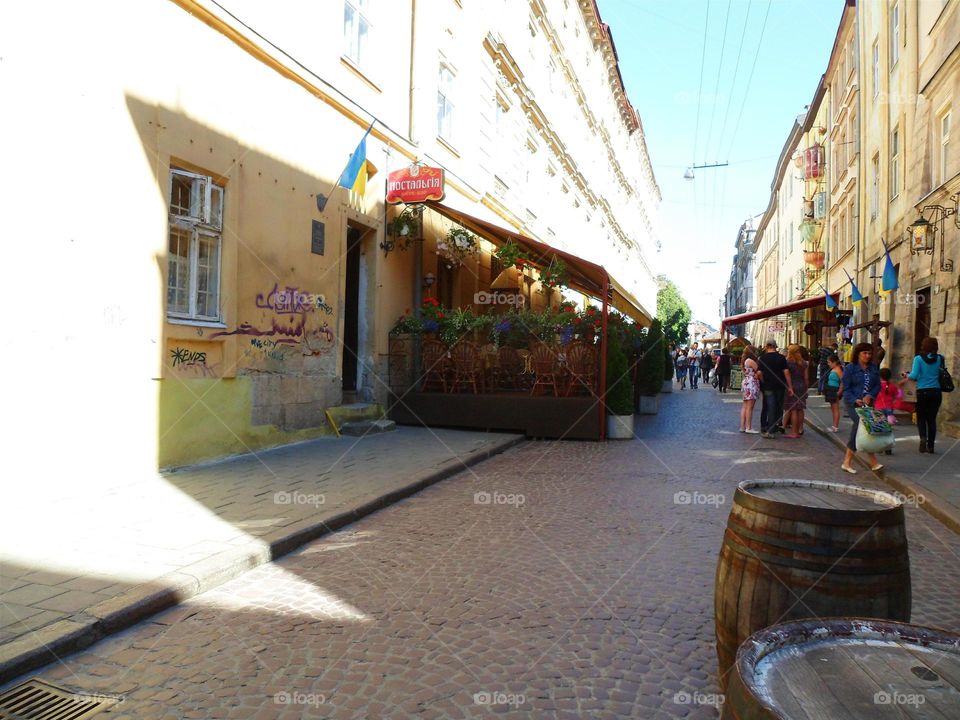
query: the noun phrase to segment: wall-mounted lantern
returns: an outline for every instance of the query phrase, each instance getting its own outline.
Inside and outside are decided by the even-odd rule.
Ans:
[[[925,205],[920,212],[920,217],[908,227],[907,231],[911,254],[918,255],[922,254],[933,255],[935,248],[936,232],[940,232],[940,270],[944,272],[952,272],[954,268],[953,261],[945,258],[945,245],[943,233],[945,219],[954,215],[956,227],[960,230],[960,215],[958,215],[958,204],[960,204],[960,192],[950,197],[953,202],[953,208],[939,205]],[[925,212],[931,214],[931,220],[927,220],[924,216]]]

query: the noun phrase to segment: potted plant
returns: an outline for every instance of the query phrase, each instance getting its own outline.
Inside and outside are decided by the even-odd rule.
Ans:
[[[658,393],[662,390],[665,371],[663,367],[665,338],[659,320],[654,320],[647,334],[640,362],[638,377],[638,382],[640,386],[640,414],[656,414],[658,410]]]
[[[619,339],[615,336],[609,336],[607,347],[607,364],[605,401],[607,413],[607,439],[632,439],[634,435],[633,395],[627,359]]]
[[[479,250],[479,243],[477,237],[468,230],[458,225],[452,225],[448,231],[446,237],[437,241],[436,252],[449,268],[457,267],[463,264],[465,259],[472,255],[476,255]]]
[[[412,208],[407,207],[393,219],[390,225],[391,233],[399,242],[400,249],[406,249],[417,235],[420,224],[419,216]]]
[[[565,285],[568,281],[568,275],[566,266],[562,259],[554,257],[548,265],[539,270],[540,281],[543,287],[549,290]]]
[[[521,270],[529,258],[526,253],[521,247],[511,240],[509,240],[496,251],[496,255],[504,269],[516,266]]]

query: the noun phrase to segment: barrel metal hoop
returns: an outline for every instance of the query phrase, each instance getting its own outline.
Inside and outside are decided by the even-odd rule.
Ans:
[[[909,572],[909,563],[906,559],[891,563],[883,568],[863,567],[850,567],[837,564],[832,566],[821,563],[794,559],[753,550],[732,541],[726,538],[722,546],[748,559],[758,560],[768,566],[775,565],[821,573],[828,573],[832,575],[874,576],[887,576]]]
[[[907,545],[905,541],[900,545],[893,545],[882,548],[865,549],[817,546],[798,543],[759,533],[750,530],[735,521],[732,517],[728,521],[727,528],[730,532],[737,536],[760,542],[766,545],[777,547],[805,554],[869,559],[875,557],[886,557],[900,553],[907,554]]]

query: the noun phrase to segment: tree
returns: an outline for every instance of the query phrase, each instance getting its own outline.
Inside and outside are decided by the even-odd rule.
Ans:
[[[638,376],[638,383],[640,387],[640,394],[647,396],[654,396],[661,391],[664,380],[664,348],[666,344],[659,320],[654,320],[646,336],[642,351]]]
[[[615,415],[632,415],[634,407],[632,399],[633,391],[628,365],[627,357],[623,350],[621,338],[616,334],[610,334],[608,338],[607,357],[607,390],[605,398],[608,413]]]
[[[658,279],[660,280],[660,288],[657,298],[657,318],[661,323],[668,341],[681,346],[686,343],[689,337],[688,328],[692,315],[689,305],[676,286],[662,274]]]

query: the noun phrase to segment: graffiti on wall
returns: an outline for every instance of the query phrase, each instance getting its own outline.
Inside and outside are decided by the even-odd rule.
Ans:
[[[180,340],[168,347],[167,361],[171,370],[178,376],[196,378],[215,378],[221,376],[221,366],[220,347],[207,344],[203,345]]]
[[[265,294],[257,294],[256,299],[256,307],[264,309],[269,309],[278,314],[302,314],[318,310],[328,315],[333,313],[332,307],[327,304],[324,295],[312,293],[293,287],[288,286],[281,291],[276,282],[271,291]]]

